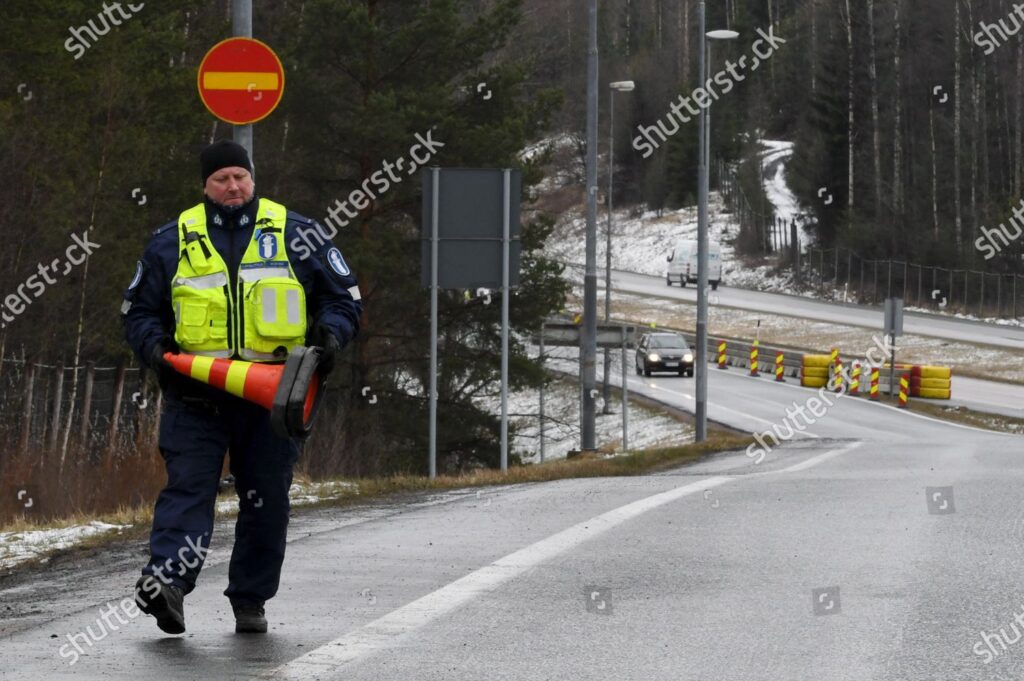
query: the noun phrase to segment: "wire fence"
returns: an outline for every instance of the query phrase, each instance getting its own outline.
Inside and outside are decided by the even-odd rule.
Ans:
[[[745,191],[733,165],[719,161],[714,167],[719,179],[719,188],[727,207],[736,214],[740,229],[739,245],[743,251],[764,255],[783,253],[794,271],[796,282],[817,291],[821,297],[846,300],[863,304],[881,304],[887,297],[902,297],[906,304],[922,308],[973,315],[983,318],[1015,319],[1024,314],[1024,275],[939,267],[891,259],[868,259],[846,248],[801,248],[796,220],[784,220],[765,209],[756,209]]]
[[[1024,311],[1024,302],[1019,299],[1024,293],[1024,275],[1002,274],[966,269],[954,269],[914,264],[905,261],[866,259],[849,249],[833,248],[829,249],[810,249],[800,256],[799,268],[807,284],[815,288],[824,296],[846,296],[859,303],[879,304],[889,297],[902,297],[906,304],[918,307],[969,314],[984,318],[1018,318]]]
[[[0,367],[0,435],[9,443],[17,443],[12,448],[19,456],[31,451],[45,451],[51,456],[58,456],[61,467],[72,452],[75,459],[88,458],[98,459],[108,452],[155,437],[161,402],[159,391],[154,395],[144,382],[139,368],[123,363],[117,366],[97,366],[92,362],[72,367],[27,361],[16,358],[4,358]]]
[[[792,219],[788,221],[776,216],[772,206],[755,208],[745,192],[735,167],[719,160],[714,166],[714,173],[718,180],[719,190],[727,208],[736,215],[740,231],[739,245],[743,252],[761,255],[790,251],[799,251],[800,243],[796,220]]]

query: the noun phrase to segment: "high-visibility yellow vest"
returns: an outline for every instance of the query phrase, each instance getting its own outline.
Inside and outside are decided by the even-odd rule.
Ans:
[[[171,285],[172,306],[175,314],[175,340],[183,352],[206,356],[229,358],[236,355],[247,361],[282,361],[293,347],[304,345],[307,326],[305,293],[288,260],[284,235],[287,213],[285,206],[266,199],[260,199],[253,235],[240,263],[235,290],[231,287],[228,269],[223,259],[213,246],[207,230],[205,204],[200,204],[182,213],[178,222],[179,260]]]

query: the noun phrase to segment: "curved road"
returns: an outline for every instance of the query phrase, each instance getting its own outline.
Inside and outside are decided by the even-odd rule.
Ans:
[[[1010,625],[1023,610],[1019,573],[1024,554],[1024,439],[954,426],[852,398],[839,399],[786,443],[786,412],[814,397],[813,391],[729,372],[713,372],[711,416],[742,429],[783,432],[782,442],[763,457],[737,452],[714,456],[694,465],[640,477],[571,480],[415,497],[365,507],[308,511],[294,519],[280,594],[267,607],[271,628],[266,636],[235,636],[224,591],[231,540],[229,525],[219,524],[199,587],[186,600],[187,634],[164,637],[149,618],[133,618],[113,631],[98,626],[108,605],[129,594],[144,552],[142,543],[76,559],[58,560],[36,573],[0,583],[0,679],[167,680],[216,679],[370,680],[571,679],[867,681],[871,680],[1020,679],[1024,674],[1024,642],[1016,643]],[[684,407],[692,400],[693,379],[631,377],[632,389]],[[59,653],[76,634],[84,652],[74,658]],[[84,631],[103,637],[86,644]]]
[[[821,301],[797,296],[723,287],[714,293],[719,297],[716,305],[880,330],[883,322],[883,309]],[[923,313],[906,312],[904,322],[904,332],[1024,351],[1024,327],[1004,326]],[[980,411],[1024,418],[1024,386],[1004,383],[956,377],[953,398],[949,403]],[[686,301],[696,305],[696,289],[692,287],[667,286],[663,277],[613,270],[612,285],[614,291]],[[603,290],[603,279],[599,277],[599,288]]]

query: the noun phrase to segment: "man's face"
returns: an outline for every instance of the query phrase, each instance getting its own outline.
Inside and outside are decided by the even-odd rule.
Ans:
[[[246,169],[239,167],[226,167],[215,172],[207,179],[205,187],[205,194],[213,201],[225,206],[235,206],[247,203],[254,196],[254,182],[250,173]]]

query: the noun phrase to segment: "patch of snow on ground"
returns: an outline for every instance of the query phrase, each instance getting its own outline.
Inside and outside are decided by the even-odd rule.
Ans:
[[[800,230],[801,251],[805,252],[814,240],[796,197],[790,189],[786,177],[786,165],[793,155],[794,143],[785,141],[761,140],[761,144],[765,147],[761,161],[763,170],[765,195],[774,207],[775,215],[788,223],[795,219]]]
[[[358,485],[354,482],[340,481],[327,481],[310,483],[294,482],[289,489],[290,504],[294,507],[313,504],[323,501],[359,493]],[[216,502],[216,511],[218,515],[222,514],[237,513],[239,509],[239,501],[237,496]]]
[[[578,350],[574,348],[555,348],[546,351],[548,368],[565,376],[566,380],[551,382],[545,392],[545,461],[567,458],[567,452],[580,448],[580,407]],[[675,446],[692,442],[694,433],[691,426],[654,409],[643,406],[630,400],[628,443],[630,451],[659,446]],[[514,427],[515,436],[510,442],[510,451],[520,454],[524,463],[540,463],[539,394],[537,390],[510,392],[508,399],[510,424]],[[595,426],[597,448],[621,450],[622,426],[621,398],[614,390],[611,396],[611,414],[603,415],[599,398]],[[500,397],[495,395],[478,399],[478,404],[493,414],[500,415]],[[614,386],[621,385],[621,363],[617,352],[612,359],[611,372]],[[597,376],[599,386],[603,376],[603,361],[599,355]]]
[[[78,525],[66,528],[0,533],[0,569],[6,569],[53,551],[69,548],[89,537],[113,531],[120,531],[129,527],[93,521],[85,525]]]

